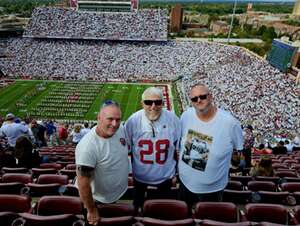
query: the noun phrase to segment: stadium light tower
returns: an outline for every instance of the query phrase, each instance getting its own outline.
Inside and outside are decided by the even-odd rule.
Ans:
[[[228,41],[227,41],[229,44],[230,40],[231,32],[232,32],[233,22],[235,14],[237,2],[237,0],[235,0],[234,4],[233,11],[231,19],[231,22],[228,34]]]

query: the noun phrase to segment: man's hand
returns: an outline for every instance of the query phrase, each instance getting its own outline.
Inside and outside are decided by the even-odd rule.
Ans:
[[[89,224],[92,225],[98,225],[98,223],[100,220],[99,212],[98,211],[97,207],[93,208],[89,210],[88,209],[87,215],[87,219]]]

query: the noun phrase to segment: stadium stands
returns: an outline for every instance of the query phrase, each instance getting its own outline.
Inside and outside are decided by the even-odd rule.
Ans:
[[[102,81],[134,81],[144,79],[159,81],[172,81],[180,75],[184,76],[181,83],[179,81],[179,89],[182,100],[186,100],[188,90],[191,84],[201,81],[211,86],[217,105],[232,112],[245,124],[251,123],[259,135],[263,137],[272,136],[277,130],[286,131],[293,133],[300,128],[299,122],[300,112],[296,110],[300,107],[300,101],[292,80],[271,66],[265,61],[250,54],[240,47],[201,42],[181,41],[151,42],[122,42],[74,40],[34,39],[25,38],[21,39],[10,39],[6,51],[7,58],[0,60],[0,66],[8,77],[27,76],[36,79],[85,80]]]
[[[23,37],[38,38],[79,39],[116,40],[151,41],[167,41],[167,10],[153,9],[148,9],[130,12],[117,13],[113,12],[108,13],[102,12],[90,12],[76,11],[71,9],[59,8],[36,8],[33,13]]]

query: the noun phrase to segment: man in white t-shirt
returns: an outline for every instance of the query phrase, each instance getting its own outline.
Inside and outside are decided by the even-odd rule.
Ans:
[[[79,190],[80,197],[87,213],[86,222],[91,225],[98,225],[100,218],[96,204],[97,203],[112,203],[118,200],[127,190],[128,178],[128,167],[129,163],[128,158],[128,146],[125,139],[125,132],[122,126],[120,126],[121,120],[121,111],[119,106],[116,102],[109,100],[103,104],[97,117],[98,122],[97,126],[93,127],[91,131],[83,137],[76,147],[75,157],[77,168],[77,179],[76,184]]]
[[[15,116],[11,113],[10,113],[6,115],[6,120],[3,124],[0,129],[0,137],[2,137],[6,138],[8,142],[9,148],[13,151],[15,147],[17,138],[23,135],[28,136],[28,132],[29,132],[27,127],[20,123],[16,123],[14,122]]]
[[[90,133],[91,128],[90,130],[89,125],[86,121],[84,124],[84,128],[83,129],[82,128],[80,132],[83,138],[89,131]]]
[[[134,203],[136,214],[143,205],[147,186],[152,186],[157,187],[157,193],[161,195],[162,197],[170,191],[172,184],[172,179],[175,175],[176,167],[177,146],[179,145],[181,132],[179,119],[174,113],[163,109],[163,94],[161,89],[154,87],[148,87],[142,95],[142,104],[143,108],[132,115],[128,120],[125,125],[126,134],[128,137],[132,153],[132,169],[134,181],[134,190],[133,205]]]
[[[233,117],[230,113],[217,108],[213,103],[213,96],[208,87],[202,84],[197,84],[190,89],[189,96],[193,106],[185,111],[181,116],[182,138],[180,154],[178,166],[179,170],[180,186],[180,196],[182,200],[186,201],[189,207],[200,201],[221,201],[222,197],[223,191],[228,182],[228,175],[231,159],[233,149],[239,150],[243,150],[243,136],[241,127],[239,121]]]

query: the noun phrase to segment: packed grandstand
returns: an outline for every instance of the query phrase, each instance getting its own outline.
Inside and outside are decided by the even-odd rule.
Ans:
[[[278,132],[295,134],[300,132],[300,102],[296,87],[292,79],[271,66],[268,62],[239,47],[206,42],[167,40],[167,14],[165,10],[155,10],[149,9],[136,12],[111,13],[101,12],[94,13],[55,8],[38,8],[34,12],[23,37],[10,39],[4,52],[5,57],[0,59],[0,67],[7,78],[24,78],[54,80],[87,80],[103,82],[110,81],[137,81],[142,80],[171,82],[182,75],[182,80],[176,83],[182,100],[183,110],[189,105],[188,90],[191,85],[200,81],[209,85],[212,89],[217,105],[222,108],[229,110],[244,124],[252,124],[259,134],[266,136],[266,134],[273,135]]]

